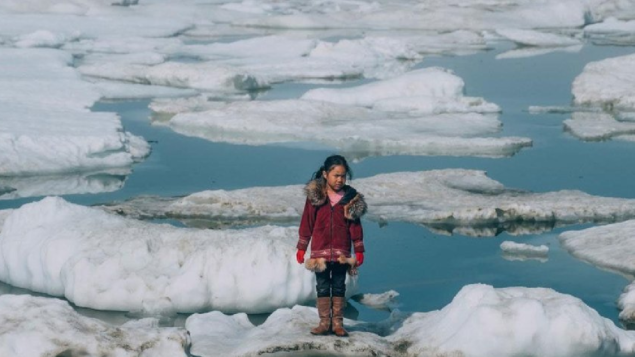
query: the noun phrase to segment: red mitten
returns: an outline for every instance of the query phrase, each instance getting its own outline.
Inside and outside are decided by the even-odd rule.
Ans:
[[[363,264],[364,258],[364,253],[362,252],[356,252],[355,255],[357,262],[357,266],[361,266]]]
[[[299,264],[303,264],[304,262],[304,260],[305,250],[298,250],[296,254],[296,259]]]

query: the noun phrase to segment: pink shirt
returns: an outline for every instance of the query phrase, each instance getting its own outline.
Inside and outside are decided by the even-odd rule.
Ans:
[[[328,192],[328,196],[332,207],[333,206],[336,205],[342,198],[344,195],[344,190],[340,190],[339,192],[335,192],[327,191]]]

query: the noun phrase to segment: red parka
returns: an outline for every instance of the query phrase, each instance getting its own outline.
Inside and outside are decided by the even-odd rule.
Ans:
[[[317,179],[309,182],[305,188],[307,197],[299,229],[299,239],[296,249],[305,250],[311,242],[311,253],[310,258],[324,258],[328,261],[336,261],[340,255],[351,257],[351,242],[355,252],[364,252],[363,233],[360,217],[366,212],[367,206],[362,195],[350,186],[343,187],[344,195],[338,204],[331,206],[326,189],[326,182],[322,179]]]

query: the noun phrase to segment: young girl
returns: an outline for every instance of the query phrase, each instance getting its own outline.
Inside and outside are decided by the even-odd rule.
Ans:
[[[317,306],[320,324],[310,331],[315,335],[326,335],[332,330],[338,336],[349,336],[343,325],[343,313],[345,306],[345,278],[349,266],[344,260],[351,257],[351,242],[354,248],[356,262],[351,264],[358,266],[362,265],[364,258],[363,232],[360,218],[366,211],[367,207],[362,195],[346,184],[346,179],[352,177],[352,173],[344,157],[336,154],[326,159],[323,166],[314,174],[313,179],[305,186],[306,201],[299,230],[296,259],[302,265],[307,247],[311,242],[311,254],[306,266],[315,271],[317,283]]]

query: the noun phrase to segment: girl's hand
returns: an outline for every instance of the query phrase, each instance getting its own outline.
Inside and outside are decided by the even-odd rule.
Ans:
[[[296,254],[296,259],[299,264],[303,264],[304,262],[304,260],[305,250],[298,250]]]
[[[355,255],[357,263],[357,264],[355,265],[360,266],[362,265],[364,260],[364,256],[363,252],[356,252]]]

